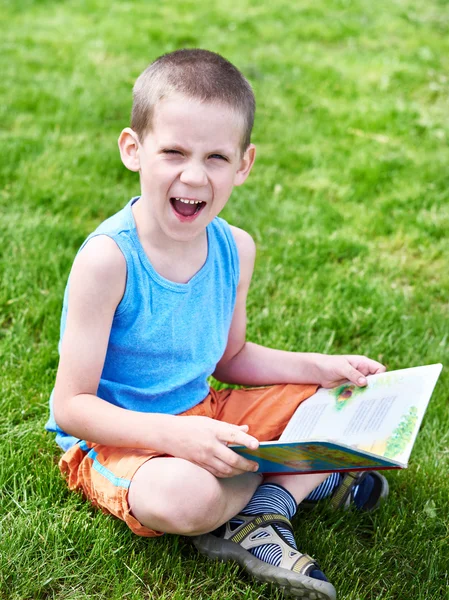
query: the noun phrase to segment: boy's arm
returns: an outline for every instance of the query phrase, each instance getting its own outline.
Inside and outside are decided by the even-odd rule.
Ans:
[[[247,471],[253,471],[257,465],[231,451],[225,444],[235,443],[254,448],[258,446],[257,440],[247,434],[247,426],[238,426],[202,417],[176,417],[168,414],[142,413],[120,408],[96,396],[105,358],[111,327],[116,309],[124,293],[126,281],[126,264],[125,259],[113,240],[105,236],[99,236],[89,241],[75,260],[70,279],[68,312],[54,394],[54,414],[56,422],[63,430],[77,438],[117,447],[149,448],[186,459],[203,467],[219,477],[227,477]]]
[[[99,236],[89,241],[75,260],[70,277],[68,311],[54,393],[54,412],[56,421],[62,429],[78,438],[110,445],[121,446],[143,445],[148,436],[144,423],[146,419],[136,419],[136,415],[130,411],[125,411],[97,397],[96,394],[105,358],[111,326],[115,311],[124,293],[126,278],[126,264],[125,259],[113,240],[105,236]]]
[[[325,387],[334,387],[347,380],[359,385],[366,385],[366,375],[385,371],[385,367],[378,362],[364,356],[354,355],[331,356],[315,353],[290,352],[273,349],[246,341],[246,300],[253,272],[256,251],[254,242],[248,233],[235,227],[231,227],[238,250],[240,261],[240,277],[235,308],[225,352],[214,372],[214,377],[223,382],[254,386],[281,383],[294,383],[319,384]]]

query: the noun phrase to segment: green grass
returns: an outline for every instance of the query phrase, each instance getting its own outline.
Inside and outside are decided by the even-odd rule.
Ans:
[[[222,216],[253,234],[258,246],[258,259],[248,306],[250,340],[285,349],[339,353],[364,353],[384,361],[390,369],[437,362],[449,363],[449,272],[448,265],[449,197],[448,101],[449,87],[449,6],[444,0],[390,0],[317,0],[269,2],[225,0],[219,3],[84,0],[59,2],[26,0],[2,3],[0,54],[1,191],[0,248],[0,352],[2,368],[0,404],[0,598],[9,600],[148,599],[235,599],[278,598],[277,593],[245,577],[236,567],[211,563],[197,555],[187,540],[173,536],[155,540],[136,538],[123,524],[94,510],[77,495],[69,493],[56,467],[59,450],[43,429],[58,360],[57,347],[61,300],[71,261],[81,241],[101,220],[118,210],[138,189],[138,179],[120,164],[115,140],[121,128],[128,125],[132,82],[149,61],[179,47],[199,46],[220,52],[242,69],[255,87],[258,108],[254,140],[258,147],[258,162],[246,186],[236,189]],[[385,508],[375,515],[333,514],[325,505],[310,513],[299,512],[295,522],[300,548],[318,558],[343,600],[448,599],[449,541],[449,454],[448,373],[443,370],[407,470],[389,474],[391,497]]]

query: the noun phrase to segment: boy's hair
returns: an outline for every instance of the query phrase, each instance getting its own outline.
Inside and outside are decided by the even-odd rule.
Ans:
[[[198,49],[184,49],[163,55],[150,64],[138,78],[133,89],[133,103],[131,119],[131,126],[141,141],[151,129],[155,105],[162,99],[176,93],[204,102],[213,102],[225,104],[243,116],[244,127],[241,145],[242,153],[249,147],[255,112],[255,100],[252,88],[240,71],[220,55],[206,50]]]

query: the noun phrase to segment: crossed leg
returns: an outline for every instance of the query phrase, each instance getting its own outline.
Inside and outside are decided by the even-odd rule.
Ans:
[[[153,530],[182,535],[195,536],[212,531],[236,515],[246,506],[263,480],[262,474],[249,473],[235,477],[218,479],[206,470],[184,459],[160,457],[146,462],[139,468],[132,480],[128,495],[129,506],[134,517],[143,525]],[[288,489],[299,504],[314,488],[326,478],[327,474],[301,475],[273,476],[267,477],[265,481],[279,484]]]

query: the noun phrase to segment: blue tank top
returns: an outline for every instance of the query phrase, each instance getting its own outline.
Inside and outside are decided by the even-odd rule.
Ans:
[[[120,212],[105,221],[86,240],[81,248],[94,236],[107,235],[115,241],[126,259],[127,277],[124,295],[114,315],[106,357],[97,393],[99,397],[122,408],[143,412],[178,414],[200,403],[209,393],[208,379],[225,350],[234,309],[239,278],[239,264],[237,248],[228,224],[217,216],[207,227],[208,254],[204,264],[188,283],[176,283],[162,277],[152,266],[139,241],[131,207],[138,197],[131,200]],[[50,401],[50,417],[45,429],[57,433],[56,441],[65,451],[79,440],[59,429],[55,421],[52,408],[53,392]],[[65,291],[61,323],[60,345],[64,333],[67,313],[69,281]]]

